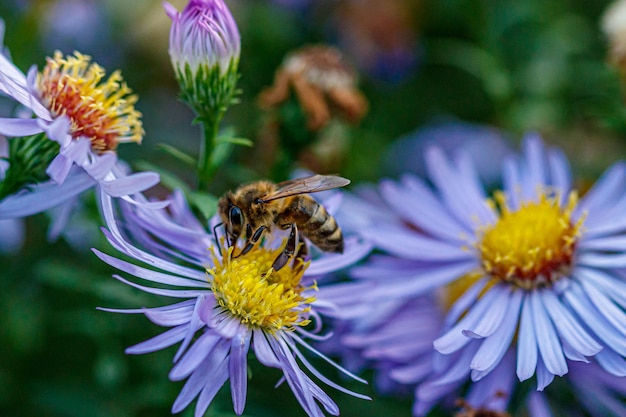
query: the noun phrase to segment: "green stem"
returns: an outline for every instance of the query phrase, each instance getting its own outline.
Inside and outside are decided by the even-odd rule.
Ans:
[[[203,138],[201,145],[200,157],[198,161],[198,189],[206,189],[210,182],[213,172],[211,164],[211,157],[217,144],[217,136],[220,117],[214,118],[203,117],[202,120],[202,132]]]

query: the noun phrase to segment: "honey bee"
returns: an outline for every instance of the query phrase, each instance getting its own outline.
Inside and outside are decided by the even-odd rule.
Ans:
[[[342,253],[344,248],[342,231],[335,220],[322,205],[307,194],[345,186],[351,182],[339,176],[314,175],[309,177],[290,180],[275,184],[268,181],[260,181],[239,187],[235,192],[227,192],[218,202],[218,212],[225,226],[229,246],[234,246],[239,237],[245,232],[246,244],[237,256],[241,256],[250,251],[266,231],[274,225],[283,230],[291,229],[285,248],[273,263],[272,268],[279,271],[299,249],[296,257],[305,257],[308,250],[300,232],[322,251]]]

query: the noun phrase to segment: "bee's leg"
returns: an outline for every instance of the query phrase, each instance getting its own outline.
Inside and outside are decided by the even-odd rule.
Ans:
[[[298,249],[296,255],[294,259],[294,269],[301,269],[304,264],[306,258],[308,254],[308,247],[306,243],[302,234],[298,233]]]
[[[298,232],[296,224],[292,222],[291,227],[291,231],[286,243],[284,250],[280,254],[275,260],[272,265],[272,269],[276,272],[286,265],[289,260],[294,254],[296,250],[296,243],[298,239]]]
[[[217,232],[217,228],[223,225],[223,222],[220,222],[213,227],[213,233],[215,241],[216,246],[217,245],[220,255],[221,256],[223,256],[222,249],[220,242],[218,238]]]
[[[251,233],[252,229],[248,224],[247,238],[247,242],[242,251],[236,256],[242,256],[249,252],[260,239],[263,233],[268,227],[261,225],[253,234]]]

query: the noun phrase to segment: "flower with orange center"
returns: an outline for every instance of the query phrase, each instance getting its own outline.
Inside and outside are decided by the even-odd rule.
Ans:
[[[50,112],[53,118],[66,114],[70,121],[70,132],[73,139],[84,137],[90,139],[92,149],[98,153],[116,149],[118,144],[124,142],[141,142],[144,131],[140,120],[141,114],[134,108],[137,98],[123,81],[119,71],[115,71],[104,82],[105,71],[88,56],[75,52],[73,56],[64,57],[58,50],[52,58],[47,58],[47,63],[37,80],[37,88],[42,103]]]
[[[0,92],[12,98],[33,113],[33,118],[0,118],[0,134],[10,139],[31,137],[31,140],[15,143],[27,143],[29,147],[22,153],[38,159],[36,165],[27,160],[25,165],[42,166],[41,171],[31,173],[27,178],[37,178],[37,182],[12,185],[7,197],[0,202],[0,218],[22,217],[49,209],[73,198],[95,185],[99,185],[107,194],[117,197],[133,195],[155,185],[159,180],[158,175],[150,172],[127,175],[125,169],[117,166],[117,155],[114,151],[121,142],[140,142],[144,133],[140,119],[141,115],[134,107],[137,98],[123,81],[118,70],[105,79],[105,71],[88,57],[77,52],[72,56],[65,57],[57,51],[40,73],[34,65],[25,76],[6,56],[0,54]],[[51,148],[46,140],[57,142]]]

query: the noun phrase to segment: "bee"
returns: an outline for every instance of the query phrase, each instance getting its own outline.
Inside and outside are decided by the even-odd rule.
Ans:
[[[322,251],[342,253],[344,248],[342,231],[333,217],[316,201],[308,194],[345,186],[351,182],[347,179],[338,176],[315,175],[308,177],[285,181],[275,184],[268,181],[260,181],[239,187],[235,192],[227,192],[218,202],[218,212],[225,226],[229,246],[233,246],[245,231],[246,243],[238,257],[250,251],[266,231],[274,225],[283,230],[291,230],[284,249],[271,266],[275,270],[281,269],[297,251],[296,257],[304,258],[308,251],[302,235],[307,238]]]

